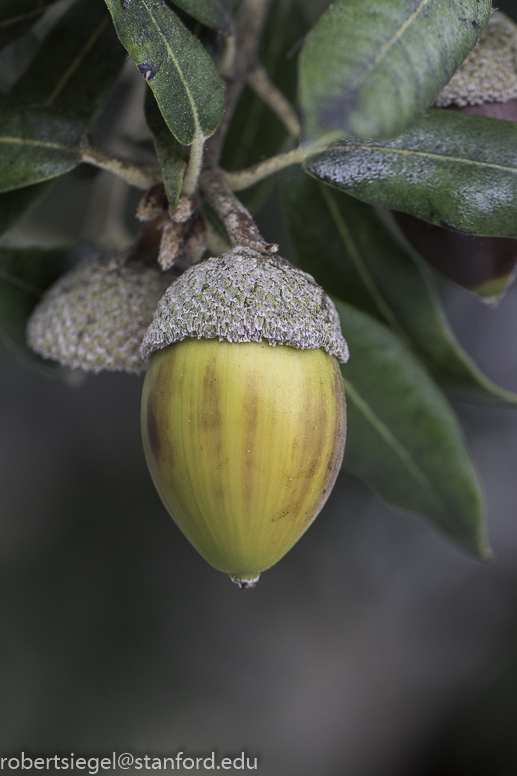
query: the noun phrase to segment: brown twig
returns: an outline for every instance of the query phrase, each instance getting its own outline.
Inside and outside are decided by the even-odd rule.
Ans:
[[[291,104],[284,95],[271,80],[265,68],[258,63],[248,76],[248,82],[250,86],[256,93],[280,119],[290,134],[298,138],[301,134],[301,126],[296,112]]]
[[[225,225],[233,249],[244,246],[261,253],[275,253],[278,249],[277,245],[267,243],[261,235],[249,212],[226,185],[223,179],[221,170],[217,168],[204,169],[200,179],[201,192],[208,203],[217,213]]]
[[[222,74],[225,85],[225,109],[224,116],[220,125],[214,135],[205,143],[205,166],[210,167],[217,165],[232,116],[249,73],[256,66],[258,47],[270,0],[243,0],[238,13],[236,24],[235,48],[232,53],[231,66],[226,61],[225,70]]]

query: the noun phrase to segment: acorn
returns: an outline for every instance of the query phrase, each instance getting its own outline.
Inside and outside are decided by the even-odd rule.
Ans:
[[[150,266],[133,259],[129,252],[118,252],[105,255],[95,255],[84,260],[60,278],[44,295],[29,319],[27,326],[28,345],[37,353],[71,368],[97,373],[103,370],[124,371],[137,374],[145,371],[146,363],[140,352],[140,346],[147,329],[151,322],[159,300],[178,273],[164,273],[156,266]]]
[[[403,213],[394,212],[395,220],[406,238],[431,265],[447,277],[479,295],[486,302],[495,303],[513,280],[517,263],[517,240],[511,238],[476,236],[429,224],[413,216]],[[512,121],[517,121],[517,25],[502,12],[494,11],[479,42],[441,92],[436,102],[437,107],[488,117]]]
[[[228,575],[242,588],[253,587],[262,571],[276,563],[304,533],[325,504],[341,467],[346,433],[345,393],[338,363],[348,360],[348,351],[333,303],[311,276],[278,257],[239,247],[218,257],[207,259],[185,271],[171,286],[162,299],[142,345],[142,354],[150,359],[142,395],[142,432],[145,455],[153,481],[165,506],[187,539],[212,566]]]

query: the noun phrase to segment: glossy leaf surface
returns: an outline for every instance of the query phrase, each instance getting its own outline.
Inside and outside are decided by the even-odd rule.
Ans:
[[[308,176],[298,169],[293,168],[283,173],[282,188],[285,212],[298,265],[313,275],[328,292],[376,317],[415,349],[437,379],[459,398],[492,402],[517,404],[517,395],[498,387],[484,376],[456,340],[448,325],[432,279],[425,267],[402,248],[370,207]]]
[[[114,20],[118,36],[140,71],[151,87],[168,126],[179,142],[189,145],[196,139],[210,136],[216,129],[222,118],[224,106],[223,86],[212,59],[197,39],[191,34],[172,10],[159,0],[142,0],[122,3],[118,0],[105,0]]]
[[[47,288],[55,282],[64,271],[66,252],[60,249],[54,250],[30,248],[22,249],[0,248],[0,336],[26,360],[28,359],[31,363],[47,370],[55,371],[60,366],[39,357],[27,346],[25,332],[27,319]]]
[[[481,487],[465,446],[455,415],[445,398],[416,357],[387,327],[355,308],[336,300],[342,328],[350,349],[350,361],[341,367],[348,407],[348,432],[343,467],[360,477],[392,505],[416,512],[429,518],[448,536],[472,552],[486,557],[490,553],[484,523],[484,503]]]
[[[80,146],[83,136],[82,129],[78,124],[45,110],[18,106],[3,96],[0,100],[0,192],[23,187],[56,177],[74,168],[81,160]]]
[[[491,5],[490,0],[377,0],[374,4],[358,0],[339,0],[333,3],[307,36],[300,58],[300,99],[304,114],[307,137],[315,139],[336,131],[342,136],[385,138],[399,135],[432,103],[478,40],[489,18]]]
[[[10,92],[15,99],[34,106],[41,106],[83,121],[88,124],[94,120],[104,105],[107,97],[126,59],[126,52],[118,40],[108,11],[103,0],[82,0],[70,9],[46,38],[29,67]]]
[[[384,143],[364,142],[339,143],[308,160],[306,167],[310,173],[368,203],[409,213],[428,222],[478,235],[508,237],[517,237],[517,123],[433,108],[407,132],[396,139]]]

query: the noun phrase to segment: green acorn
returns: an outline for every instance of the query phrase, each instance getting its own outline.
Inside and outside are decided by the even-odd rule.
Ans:
[[[341,466],[346,432],[345,396],[338,361],[346,362],[348,352],[334,304],[310,276],[283,260],[241,248],[190,268],[167,290],[142,345],[142,355],[151,357],[142,396],[142,430],[145,455],[155,485],[168,511],[190,542],[211,565],[227,574],[243,588],[253,586],[262,571],[276,563],[304,533],[326,502]]]
[[[131,254],[125,252],[87,258],[75,268],[61,277],[45,294],[28,321],[27,338],[29,346],[40,355],[72,368],[97,373],[104,370],[138,373],[145,371],[146,363],[140,353],[140,346],[161,297],[177,274],[162,273],[157,266],[153,267],[132,259]]]

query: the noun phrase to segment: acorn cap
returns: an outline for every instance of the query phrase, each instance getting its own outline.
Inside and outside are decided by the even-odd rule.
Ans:
[[[27,336],[30,347],[45,358],[52,359],[72,368],[97,373],[103,370],[122,371],[137,373],[145,371],[146,364],[138,350],[152,318],[159,300],[175,276],[133,261],[126,263],[127,254],[116,254],[105,257],[90,257],[59,279],[45,294],[28,321]]]
[[[517,97],[517,25],[502,12],[494,11],[477,45],[471,52],[439,95],[435,106],[442,107],[453,105],[461,107],[493,102],[503,103]]]
[[[144,356],[148,356],[155,351],[188,338],[225,339],[230,342],[259,342],[265,339],[271,345],[286,345],[301,349],[322,348],[343,363],[348,360],[348,348],[341,332],[339,317],[332,301],[311,276],[277,256],[267,256],[239,247],[236,251],[206,260],[190,268],[173,283],[160,302],[152,323],[143,341],[141,351]]]

